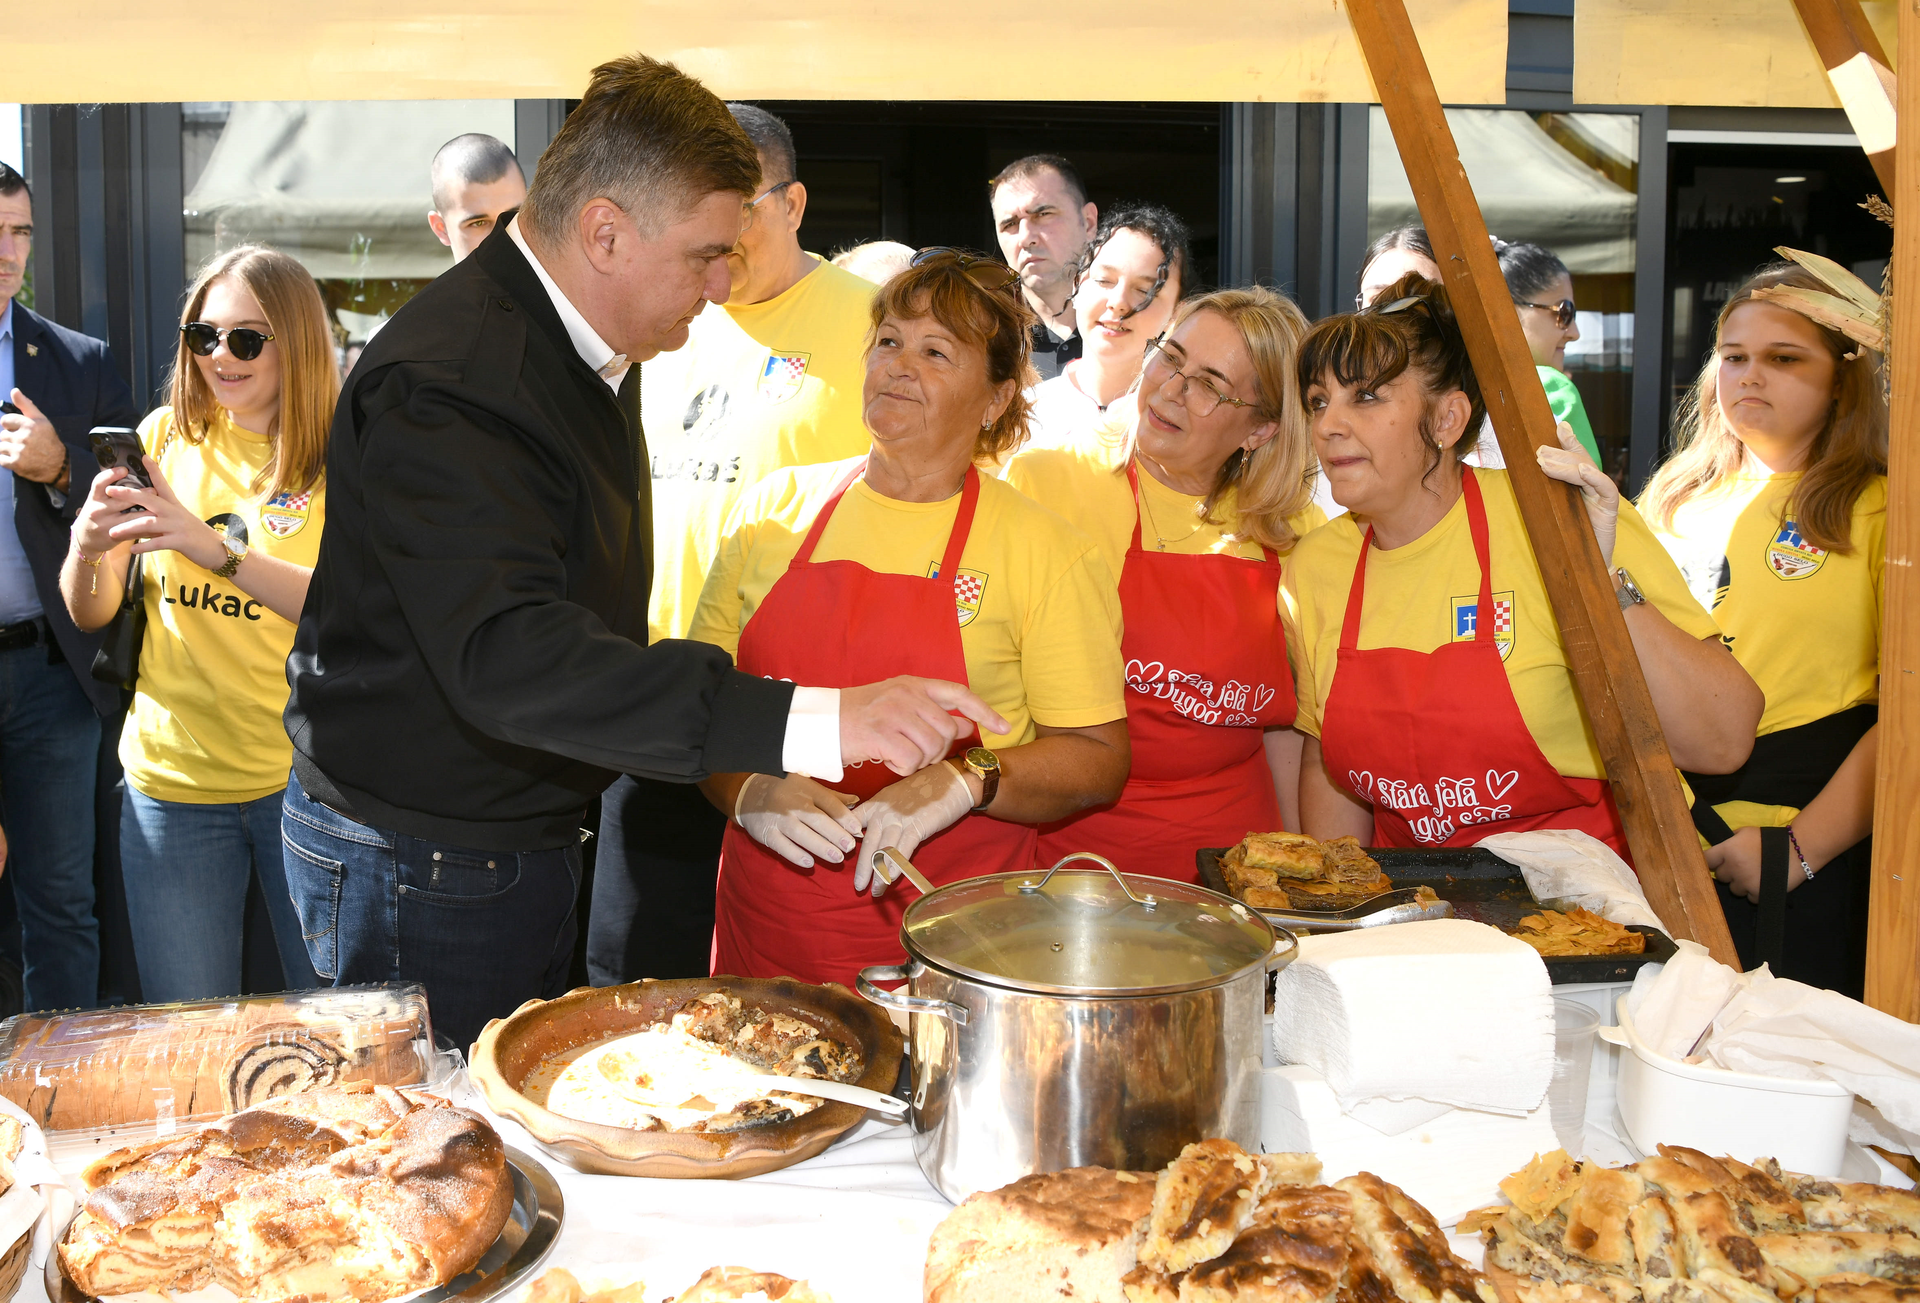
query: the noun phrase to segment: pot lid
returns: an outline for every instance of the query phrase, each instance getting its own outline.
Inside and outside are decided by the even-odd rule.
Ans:
[[[904,947],[924,963],[995,985],[1049,994],[1122,996],[1170,993],[1219,985],[1253,965],[1265,965],[1275,946],[1274,926],[1233,899],[1191,884],[1137,875],[1122,876],[1101,858],[1088,855],[1066,859],[1050,871],[993,875],[955,882],[915,901],[905,912],[901,928]],[[1062,867],[1079,857],[1105,867]]]

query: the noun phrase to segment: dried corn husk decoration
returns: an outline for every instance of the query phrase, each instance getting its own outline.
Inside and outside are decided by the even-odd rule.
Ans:
[[[1804,314],[1811,319],[1884,356],[1887,342],[1887,323],[1883,296],[1846,268],[1820,255],[1780,246],[1776,252],[1806,269],[1833,292],[1828,293],[1791,286],[1773,286],[1753,290],[1753,297]]]

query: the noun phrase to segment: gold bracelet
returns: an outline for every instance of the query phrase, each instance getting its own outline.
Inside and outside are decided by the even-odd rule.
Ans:
[[[99,566],[105,558],[105,553],[94,556],[90,556],[75,543],[75,550],[80,560],[91,568],[92,572],[90,583],[89,596],[98,596],[98,584]]]

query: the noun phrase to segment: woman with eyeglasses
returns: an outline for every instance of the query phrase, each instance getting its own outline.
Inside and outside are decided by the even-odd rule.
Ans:
[[[1461,454],[1486,411],[1444,288],[1412,276],[1390,287],[1370,310],[1318,322],[1301,347],[1297,371],[1321,465],[1346,513],[1303,539],[1287,572],[1287,596],[1295,617],[1299,726],[1306,735],[1299,796],[1305,832],[1324,838],[1350,834],[1379,847],[1461,847],[1498,832],[1553,828],[1585,831],[1627,858],[1627,845],[1542,576],[1505,470],[1467,467]],[[1538,452],[1545,473],[1579,488],[1675,761],[1685,769],[1724,774],[1745,761],[1762,705],[1761,692],[1730,654],[1664,548],[1562,424],[1559,447]]]
[[[1103,214],[1098,230],[1081,255],[1072,302],[1083,347],[1081,356],[1032,390],[1029,449],[1117,446],[1131,420],[1131,401],[1149,342],[1164,333],[1181,299],[1190,291],[1190,253],[1187,226],[1177,215],[1160,205],[1130,204]]]
[[[829,687],[909,675],[964,681],[1005,718],[1004,730],[963,738],[946,759],[908,775],[857,765],[831,784],[792,774],[714,774],[701,787],[730,820],[721,857],[713,967],[716,973],[851,983],[862,966],[900,962],[901,891],[882,894],[894,871],[874,872],[873,855],[886,847],[910,858],[933,884],[1033,867],[1036,826],[1112,799],[1125,781],[1128,759],[1116,589],[1100,550],[1083,534],[981,469],[1025,438],[1031,316],[1009,267],[959,251],[931,249],[880,288],[874,301],[862,397],[870,451],[851,461],[779,470],[737,508],[700,600],[690,635],[730,650],[743,671]]]
[[[99,472],[75,521],[61,580],[67,607],[81,629],[102,628],[118,610],[136,559],[147,618],[133,697],[119,751],[126,775],[120,853],[142,991],[150,1001],[207,998],[238,994],[248,879],[259,878],[289,990],[318,985],[285,880],[279,821],[292,752],[281,717],[289,692],[284,668],[314,566],[324,519],[324,458],[339,381],[326,309],[312,278],[293,257],[249,244],[219,256],[202,269],[186,298],[168,405],[153,412],[140,427],[148,489],[117,466]]]
[[[1599,451],[1579,390],[1564,370],[1566,346],[1580,338],[1571,273],[1559,257],[1541,245],[1493,239],[1494,250],[1556,420],[1570,425],[1581,447],[1599,465]]]
[[[1301,738],[1293,729],[1294,691],[1278,599],[1283,566],[1298,537],[1326,519],[1311,500],[1311,453],[1293,365],[1308,324],[1294,303],[1259,287],[1211,292],[1181,304],[1166,335],[1148,346],[1135,416],[1124,429],[1121,447],[1021,452],[1009,465],[1008,482],[1092,535],[1119,576],[1132,769],[1119,800],[1043,828],[1039,843],[1043,863],[1080,849],[1097,851],[1128,871],[1194,881],[1197,847],[1232,845],[1250,832],[1299,827],[1296,797]]]
[[[1735,291],[1717,316],[1715,346],[1675,419],[1676,449],[1645,489],[1639,504],[1702,602],[1710,605],[1735,657],[1764,688],[1766,704],[1751,759],[1734,774],[1688,776],[1695,797],[1692,809],[1736,949],[1747,968],[1766,961],[1774,974],[1860,997],[1864,982],[1887,543],[1889,425],[1877,354],[1809,316],[1796,292],[1830,296],[1832,288],[1797,265],[1763,267]]]

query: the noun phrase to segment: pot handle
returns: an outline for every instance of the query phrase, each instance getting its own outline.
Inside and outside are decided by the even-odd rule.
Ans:
[[[1152,894],[1136,896],[1116,866],[1105,857],[1091,852],[1076,852],[1061,858],[1038,881],[1024,880],[1019,883],[1017,888],[1021,893],[1030,895],[1039,892],[1056,872],[1069,863],[1076,860],[1086,860],[1091,861],[1106,869],[1115,879],[1128,899],[1149,911],[1154,910],[1159,902]]]
[[[957,1025],[967,1025],[968,1011],[965,1006],[946,1001],[885,990],[875,985],[875,981],[905,981],[909,975],[902,964],[865,967],[856,977],[856,988],[861,996],[882,1007],[908,1013],[920,1013],[948,1019]]]
[[[1294,932],[1276,925],[1273,929],[1276,938],[1274,949],[1266,961],[1266,971],[1276,972],[1288,965],[1298,954],[1299,942]]]

